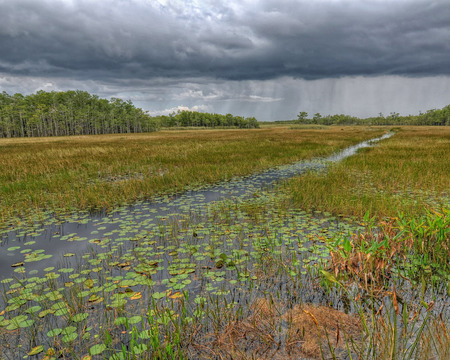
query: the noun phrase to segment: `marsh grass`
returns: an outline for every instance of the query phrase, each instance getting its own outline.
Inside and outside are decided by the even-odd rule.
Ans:
[[[317,130],[322,129],[326,129],[329,127],[324,125],[305,124],[296,124],[290,126],[290,129],[298,129],[296,130],[303,129],[313,129]],[[339,129],[343,129],[342,127]]]
[[[395,298],[395,291],[394,296],[388,299],[381,301],[381,305],[371,311],[360,313],[359,321],[361,328],[360,339],[365,339],[359,342],[346,338],[348,349],[347,353],[355,358],[371,360],[380,359],[404,360],[409,359],[446,359],[450,353],[449,318],[441,312],[433,314],[433,302],[423,305],[399,304]]]
[[[362,150],[356,155],[329,167],[325,175],[312,172],[304,176],[290,180],[286,191],[290,193],[297,206],[317,209],[335,214],[350,215],[361,217],[368,211],[377,218],[388,217],[396,217],[400,213],[412,215],[424,215],[427,208],[438,210],[443,206],[448,206],[450,199],[450,129],[443,127],[403,127],[397,130],[396,135],[374,147]]]
[[[375,223],[374,218],[370,219],[367,213],[364,219],[367,226],[367,231],[335,238],[329,243],[330,255],[330,269],[339,281],[354,282],[367,291],[382,293],[395,275],[399,275],[415,285],[448,279],[450,280],[450,266],[448,260],[450,256],[450,210],[444,208],[442,213],[432,212],[420,218],[408,218],[401,216],[396,219]]]
[[[162,216],[152,213],[151,205],[141,203],[141,207],[130,209],[125,206],[94,220],[90,240],[91,247],[79,254],[64,254],[76,259],[76,266],[63,262],[57,266],[49,266],[39,273],[29,271],[27,261],[14,269],[15,276],[1,281],[0,318],[0,355],[6,360],[21,358],[114,360],[129,359],[387,359],[393,360],[447,358],[449,353],[448,276],[440,271],[448,258],[443,251],[448,250],[448,213],[436,211],[414,217],[410,213],[386,223],[384,231],[375,217],[368,215],[359,219],[363,225],[340,220],[328,213],[316,212],[312,214],[294,207],[289,193],[275,188],[269,191],[259,191],[244,199],[232,198],[196,208],[187,200],[184,213]],[[213,140],[195,134],[171,132],[177,141],[193,135],[192,144],[185,148],[187,160],[190,151],[198,151],[198,159],[209,158],[202,151],[215,141],[228,143],[230,134],[210,132]],[[133,176],[135,182],[141,182],[141,172],[132,170],[128,175],[111,172],[101,180],[121,189],[124,184],[133,188],[126,176]],[[341,140],[340,134],[332,133],[329,141],[318,139],[334,149]],[[69,234],[54,234],[56,240],[77,240],[77,233]],[[311,139],[321,134],[314,130],[308,140],[315,151],[325,151]],[[33,254],[24,243],[7,251]],[[162,134],[158,158],[163,159],[167,134]],[[172,168],[168,165],[157,169],[158,177],[164,178]],[[82,227],[89,221],[85,213],[74,220]],[[38,233],[34,226],[16,229],[25,234]],[[290,131],[283,129],[275,138],[289,137]],[[278,161],[283,157],[274,150],[272,161]],[[100,144],[117,141],[101,137]],[[91,144],[92,139],[80,138],[80,142]],[[428,249],[429,258],[425,260],[423,249]],[[128,153],[125,144],[118,152]],[[424,266],[417,271],[415,260]],[[71,146],[66,150],[71,155],[75,149]],[[169,201],[169,195],[158,200]],[[143,149],[139,141],[135,148]]]
[[[346,127],[344,131],[337,129],[295,131],[280,127],[261,130],[233,130],[169,131],[147,134],[120,134],[116,135],[5,139],[0,139],[0,217],[5,224],[13,216],[22,216],[45,210],[60,212],[84,209],[110,209],[120,204],[129,203],[137,199],[146,199],[165,192],[183,191],[188,187],[220,181],[266,169],[277,165],[329,154],[342,148],[383,133],[381,129],[367,129]]]

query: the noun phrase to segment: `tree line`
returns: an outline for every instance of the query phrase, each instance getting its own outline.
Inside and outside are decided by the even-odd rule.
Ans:
[[[303,111],[298,114],[295,123],[306,124],[333,125],[417,125],[440,126],[450,126],[450,104],[441,109],[437,109],[429,110],[425,113],[422,112],[417,115],[412,115],[402,116],[398,113],[393,112],[386,116],[381,113],[375,117],[363,118],[365,119],[343,114],[339,114],[323,116],[319,113],[314,114],[313,117],[308,118],[308,113]]]
[[[245,118],[241,116],[234,116],[231,114],[224,115],[212,113],[189,111],[179,111],[176,113],[172,113],[167,116],[163,115],[156,118],[161,127],[224,127],[247,128],[259,128],[258,121],[253,117],[249,117]]]
[[[165,116],[159,116],[153,117],[143,110],[134,106],[130,100],[126,101],[117,98],[105,99],[100,98],[85,91],[76,90],[61,92],[49,92],[41,91],[25,96],[19,93],[12,95],[5,92],[0,93],[0,138],[54,136],[104,134],[149,132],[156,131],[161,127],[193,127],[197,126],[210,127],[230,127],[246,128],[259,127],[256,118],[245,118],[229,114],[225,115],[183,111]]]
[[[95,134],[126,133],[149,131],[154,131],[156,127],[153,120],[141,109],[135,107],[130,101],[126,101],[116,98],[110,100],[102,99],[96,95],[92,95],[87,92],[76,90],[77,91],[53,92],[38,91],[37,93],[25,96],[21,94],[10,95],[5,92],[0,94],[0,137],[29,137]]]

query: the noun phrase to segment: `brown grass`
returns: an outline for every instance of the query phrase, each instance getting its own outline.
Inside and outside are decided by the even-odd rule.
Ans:
[[[429,327],[427,332],[421,339],[421,353],[423,357],[434,360],[441,359],[450,359],[450,325],[448,321],[444,322],[442,315],[438,318],[434,319]],[[431,356],[436,355],[433,357]]]
[[[323,358],[320,356],[320,344],[323,348],[323,351],[328,353],[327,341],[329,340],[335,351],[344,350],[346,349],[344,334],[348,337],[358,337],[361,330],[360,319],[352,315],[349,315],[329,307],[323,306],[318,307],[309,305],[295,307],[286,314],[288,321],[292,321],[293,325],[289,330],[288,337],[291,341],[286,345],[290,349],[295,349],[297,342],[303,341],[299,350],[302,355],[317,359]]]
[[[207,358],[211,357],[233,359],[322,359],[322,352],[326,359],[332,354],[329,349],[328,340],[336,353],[346,351],[345,337],[357,339],[361,333],[360,319],[327,306],[297,305],[291,309],[285,309],[283,304],[264,299],[257,299],[250,308],[250,314],[241,320],[228,323],[205,345],[200,353],[200,358]]]

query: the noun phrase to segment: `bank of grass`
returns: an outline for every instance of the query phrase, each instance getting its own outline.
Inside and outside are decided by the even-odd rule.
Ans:
[[[397,216],[401,213],[411,216],[422,216],[430,209],[438,211],[449,204],[450,194],[450,129],[443,127],[403,127],[396,129],[396,135],[374,147],[362,150],[355,156],[350,157],[339,163],[332,165],[325,174],[311,172],[306,175],[289,181],[287,188],[297,206],[322,210],[341,215],[362,217],[367,211],[378,218]]]
[[[44,210],[68,211],[82,209],[96,209],[111,208],[117,205],[171,191],[180,191],[188,187],[228,179],[234,176],[245,175],[281,164],[326,155],[363,140],[377,136],[385,131],[381,128],[353,127],[331,127],[321,130],[296,130],[280,127],[257,130],[164,131],[148,134],[127,134],[42,138],[0,139],[0,216],[3,224],[13,216],[24,216]]]

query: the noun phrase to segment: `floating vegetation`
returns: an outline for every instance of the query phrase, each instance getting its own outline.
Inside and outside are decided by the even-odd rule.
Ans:
[[[58,219],[48,216],[46,226],[24,225],[4,233],[1,253],[8,262],[1,274],[2,297],[0,301],[0,354],[5,359],[42,357],[46,359],[198,359],[223,358],[244,359],[253,356],[261,358],[376,358],[392,351],[397,354],[395,358],[445,356],[448,352],[448,281],[441,276],[428,283],[408,280],[401,256],[391,258],[393,271],[379,282],[372,281],[361,288],[345,280],[352,262],[333,262],[338,251],[349,259],[354,259],[366,245],[350,239],[375,239],[379,229],[364,218],[362,222],[336,217],[324,212],[309,212],[293,208],[289,195],[278,188],[267,188],[275,171],[262,174],[187,193],[181,196],[167,195],[156,198],[153,203],[140,201],[132,207],[124,205],[113,212],[94,215],[82,212]],[[281,167],[279,177],[295,173],[291,167]],[[381,286],[384,290],[382,296],[373,296]],[[315,167],[322,168],[324,162],[313,162]],[[309,167],[297,165],[301,172]],[[427,333],[427,341],[420,340]],[[440,244],[445,247],[445,238]]]
[[[61,255],[67,258],[72,257],[80,247],[86,248],[85,239],[92,243],[103,243],[118,233],[120,238],[132,236],[134,240],[138,240],[142,232],[146,231],[149,225],[158,222],[163,223],[169,218],[177,222],[177,214],[191,215],[195,213],[202,214],[205,204],[225,198],[253,196],[258,198],[260,189],[268,186],[281,179],[286,179],[310,170],[323,169],[327,162],[338,161],[354,154],[358,149],[370,146],[375,141],[385,139],[393,134],[386,134],[380,138],[355,145],[325,159],[299,162],[282,166],[243,178],[236,177],[225,183],[209,186],[196,191],[189,191],[180,196],[168,195],[154,198],[152,203],[146,202],[137,202],[131,209],[126,205],[107,216],[92,216],[87,212],[82,212],[66,215],[47,213],[45,218],[36,219],[30,218],[31,224],[27,223],[17,227],[3,230],[4,244],[22,242],[30,247],[9,246],[7,255],[17,267],[23,262],[38,262],[49,259],[54,255]],[[5,276],[8,272],[6,263],[0,265],[0,276]],[[254,209],[253,214],[258,217],[258,206],[251,205]],[[139,231],[135,227],[135,223],[139,224]],[[62,241],[57,244],[56,239]],[[52,252],[46,255],[45,251]],[[25,260],[22,255],[25,254]]]
[[[299,210],[286,210],[282,197],[262,191],[248,200],[236,198],[209,204],[203,212],[188,204],[190,215],[172,214],[154,216],[151,204],[142,204],[133,210],[125,209],[93,221],[91,225],[98,232],[91,241],[73,232],[59,236],[67,242],[83,239],[81,243],[90,245],[85,252],[65,253],[59,266],[47,266],[32,276],[28,275],[29,270],[24,262],[20,268],[25,269],[15,278],[4,278],[1,283],[10,290],[5,292],[2,326],[11,331],[21,329],[33,335],[37,345],[69,355],[84,353],[93,355],[105,352],[112,354],[122,348],[107,343],[103,334],[106,329],[117,340],[122,336],[121,345],[132,341],[129,332],[120,329],[133,326],[151,331],[142,326],[150,320],[170,324],[179,316],[179,305],[184,304],[184,315],[193,323],[209,318],[206,302],[225,303],[231,308],[239,309],[241,301],[245,303],[269,293],[276,295],[273,291],[277,287],[278,298],[284,298],[286,293],[295,291],[288,282],[295,276],[294,288],[313,279],[301,280],[318,265],[325,262],[329,254],[322,239],[339,233],[361,230],[360,225],[340,223],[334,218],[317,217]],[[36,352],[37,348],[19,336],[13,354],[20,344],[25,354]],[[140,346],[142,353],[154,350]],[[152,311],[158,314],[157,321],[151,317]],[[32,248],[23,254],[34,254]],[[91,227],[83,224],[82,231]],[[308,295],[298,296],[297,302]],[[61,345],[57,349],[54,345],[55,341]],[[171,311],[159,313],[165,308]]]

